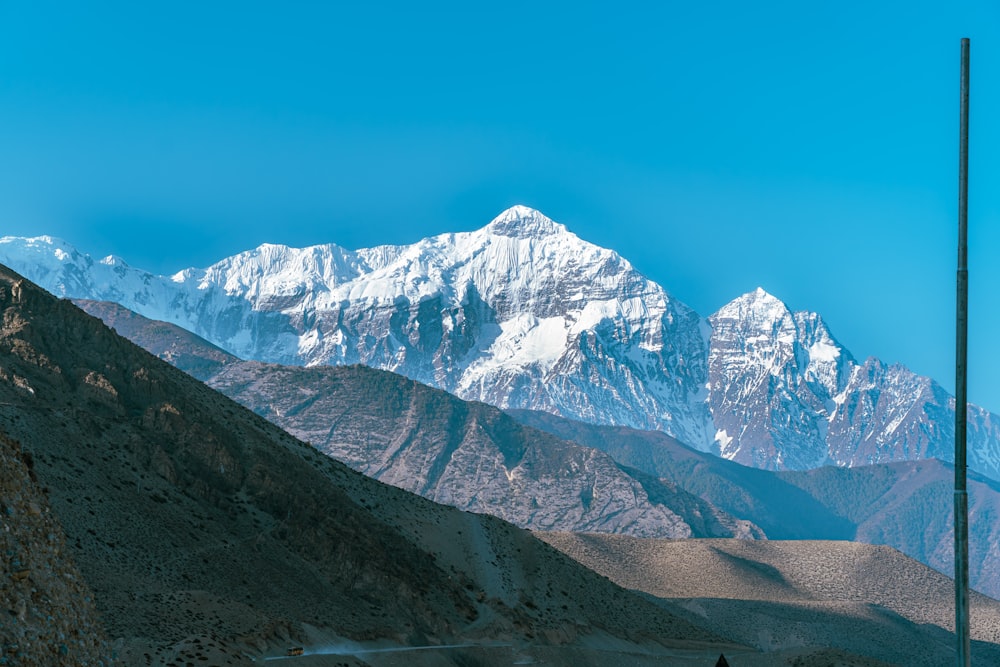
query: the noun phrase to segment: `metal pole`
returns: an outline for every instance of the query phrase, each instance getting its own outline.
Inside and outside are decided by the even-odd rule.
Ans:
[[[966,482],[967,390],[968,271],[967,262],[968,135],[969,69],[970,42],[964,37],[961,42],[959,187],[957,295],[956,322],[956,391],[955,414],[955,477],[954,510],[955,594],[956,631],[959,667],[970,667],[968,541],[968,507]]]

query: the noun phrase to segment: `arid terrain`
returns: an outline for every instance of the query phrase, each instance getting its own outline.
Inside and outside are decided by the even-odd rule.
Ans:
[[[25,567],[23,557],[6,556],[4,577],[20,583],[3,600],[25,626],[0,625],[0,641],[21,651],[18,665],[215,665],[249,665],[268,657],[288,665],[490,665],[529,664],[713,665],[722,652],[732,665],[857,666],[942,664],[952,657],[941,576],[889,549],[833,542],[791,543],[641,540],[617,536],[539,534],[559,550],[502,520],[446,507],[356,473],[116,334],[100,321],[7,271],[0,271],[0,427],[13,474],[3,482],[20,495],[5,523],[33,554],[41,541],[56,545]],[[996,601],[976,597],[976,657],[999,661]],[[85,641],[63,642],[66,625],[89,629]],[[74,587],[59,589],[54,572],[80,577]],[[296,645],[305,655],[284,657]],[[34,656],[62,655],[62,663]]]
[[[847,468],[827,466],[807,471],[766,471],[743,466],[706,453],[693,451],[665,434],[622,427],[593,426],[535,411],[512,411],[515,419],[565,439],[600,449],[624,465],[677,484],[725,512],[760,526],[771,540],[847,540],[891,546],[946,575],[953,570],[953,543],[952,516],[954,467],[937,459],[893,462]],[[994,546],[1000,541],[1000,525],[992,519],[1000,513],[1000,483],[971,472],[968,479],[970,523],[970,580],[973,588],[996,598],[1000,593],[1000,554]]]
[[[698,659],[729,643],[612,584],[519,529],[492,517],[463,513],[369,479],[332,460],[121,337],[67,301],[58,300],[9,271],[0,274],[2,381],[0,385],[0,429],[33,461],[35,492],[46,494],[52,517],[66,533],[65,553],[80,569],[115,655],[125,664],[180,665],[202,658],[211,664],[239,664],[307,642],[384,642],[396,647],[472,643],[506,643],[526,650],[575,647],[577,657],[565,663],[601,664],[604,646],[623,653],[676,650]],[[462,665],[463,651],[452,651],[444,660]],[[17,641],[4,625],[4,643]],[[28,582],[40,577],[29,566]]]
[[[77,665],[96,665],[109,661],[112,652],[94,605],[93,594],[67,550],[62,528],[52,513],[46,494],[38,482],[33,469],[34,461],[16,442],[0,434],[0,567],[0,610],[7,610],[0,620],[0,664],[28,665],[46,667]]]
[[[953,660],[954,592],[952,580],[890,548],[844,541],[640,540],[624,535],[553,533],[537,533],[539,537],[622,586],[684,606],[690,613],[689,619],[732,640],[766,650],[789,649],[796,646],[826,646],[903,665],[941,665]],[[1000,657],[1000,602],[974,592],[971,599],[973,657],[984,664],[994,664]]]

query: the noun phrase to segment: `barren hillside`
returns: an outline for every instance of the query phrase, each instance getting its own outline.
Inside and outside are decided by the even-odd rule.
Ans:
[[[830,647],[902,665],[942,665],[953,661],[953,585],[950,579],[890,548],[850,542],[822,541],[646,540],[617,535],[544,533],[541,538],[624,587],[686,606],[691,619],[730,639],[770,651],[801,646]],[[1000,602],[979,594],[972,594],[973,658],[983,664],[996,664],[1000,656]]]
[[[400,646],[502,641],[515,646],[580,646],[588,638],[609,638],[625,651],[648,646],[700,653],[713,636],[611,584],[507,523],[447,508],[367,478],[334,461],[120,337],[69,302],[56,299],[8,270],[0,270],[0,361],[0,429],[19,441],[33,460],[38,482],[48,489],[53,516],[65,530],[68,549],[90,587],[109,636],[117,641],[127,664],[181,664],[199,652],[214,664],[244,664],[251,658],[317,637],[363,642],[377,639]],[[460,651],[443,662],[464,660]]]

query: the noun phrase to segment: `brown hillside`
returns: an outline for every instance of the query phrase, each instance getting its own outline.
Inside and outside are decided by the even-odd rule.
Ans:
[[[727,513],[760,526],[771,540],[849,540],[890,546],[948,575],[953,569],[952,505],[954,472],[951,465],[935,459],[896,462],[846,468],[829,466],[807,471],[774,472],[749,468],[707,453],[691,450],[664,433],[586,424],[539,412],[510,410],[510,414],[523,423],[608,453],[618,462],[671,481]],[[1000,542],[1000,524],[993,519],[1000,514],[1000,484],[973,472],[969,477],[970,540],[970,577],[973,588],[994,597],[1000,597],[1000,553],[994,546]]]
[[[891,548],[850,542],[820,541],[644,540],[618,535],[547,533],[538,536],[624,587],[676,602],[682,598],[692,617],[723,636],[767,650],[789,649],[796,646],[830,647],[902,665],[939,665],[954,662],[953,585],[950,579]],[[978,664],[998,664],[1000,652],[1000,602],[974,592],[972,599],[974,658]]]

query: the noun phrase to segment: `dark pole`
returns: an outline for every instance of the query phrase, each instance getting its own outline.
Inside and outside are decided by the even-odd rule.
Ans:
[[[968,270],[967,263],[968,136],[969,68],[970,43],[968,38],[962,38],[961,43],[959,194],[958,226],[959,230],[957,281],[956,340],[955,465],[954,522],[956,636],[958,645],[958,667],[970,667],[968,543],[968,507],[966,481],[967,391]]]

